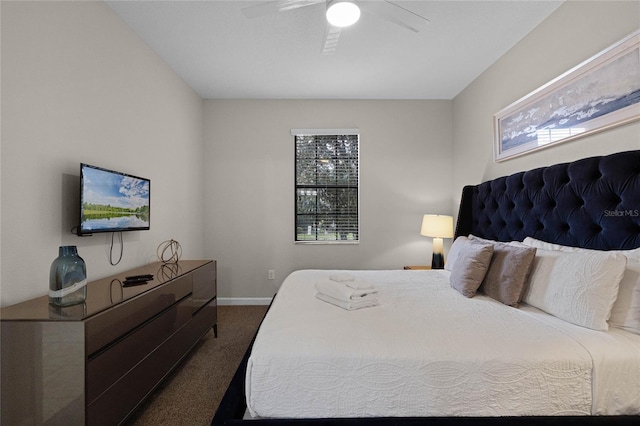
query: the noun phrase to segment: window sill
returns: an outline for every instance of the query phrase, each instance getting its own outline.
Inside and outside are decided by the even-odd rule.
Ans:
[[[357,245],[361,242],[359,241],[347,240],[339,241],[335,240],[337,241],[294,241],[294,244],[299,245],[297,244],[304,245]]]

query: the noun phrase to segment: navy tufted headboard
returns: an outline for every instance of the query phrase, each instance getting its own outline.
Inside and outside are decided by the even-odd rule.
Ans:
[[[640,149],[598,157],[593,157],[518,173],[472,186],[465,186],[463,190],[455,236],[473,234],[484,238],[502,241],[522,240],[528,236],[563,245],[603,250],[618,249],[630,249],[640,247]]]

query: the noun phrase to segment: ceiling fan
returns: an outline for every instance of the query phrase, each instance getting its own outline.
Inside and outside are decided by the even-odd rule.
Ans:
[[[407,30],[418,33],[425,24],[430,23],[430,20],[408,9],[388,0],[372,1],[342,0],[276,0],[274,1],[265,1],[243,8],[242,11],[247,18],[253,19],[281,12],[285,12],[305,7],[321,4],[326,5],[326,14],[327,22],[324,39],[322,54],[332,54],[336,51],[342,28],[349,26],[358,21],[361,11],[389,21]]]

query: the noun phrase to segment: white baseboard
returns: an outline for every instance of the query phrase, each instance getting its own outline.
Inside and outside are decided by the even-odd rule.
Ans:
[[[255,298],[233,297],[228,298],[218,298],[218,306],[231,305],[268,305],[272,302],[272,297]]]

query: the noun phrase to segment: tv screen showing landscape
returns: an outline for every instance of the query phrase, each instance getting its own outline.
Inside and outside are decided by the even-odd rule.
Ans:
[[[99,232],[114,232],[150,229],[150,180],[86,164],[81,164],[81,213],[80,234],[87,234]]]

